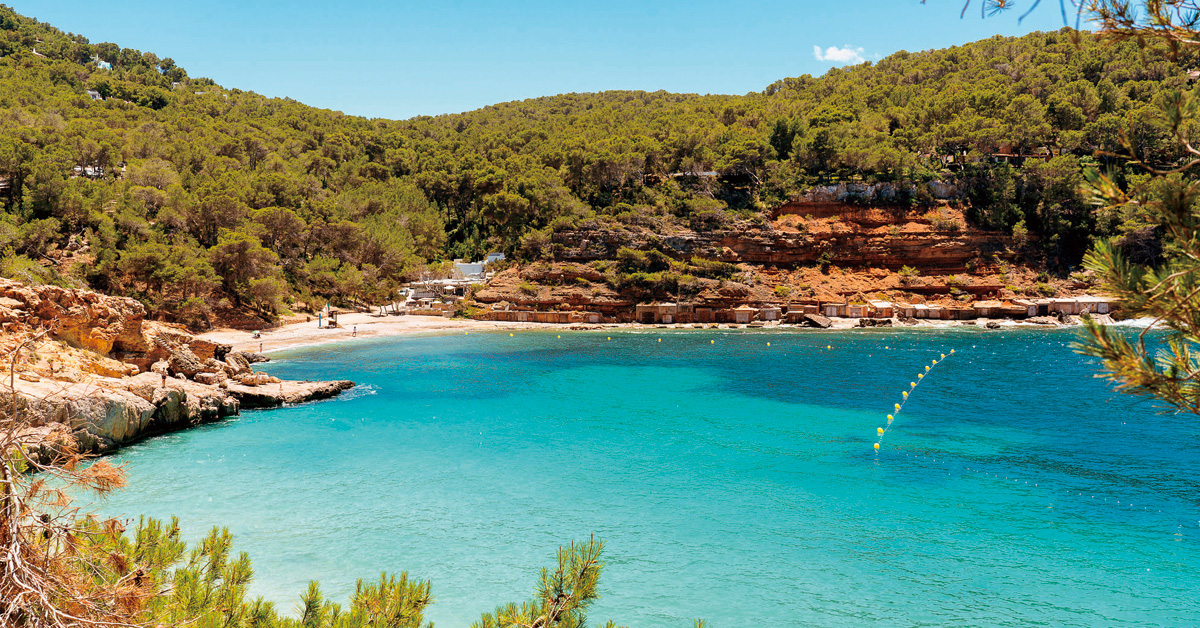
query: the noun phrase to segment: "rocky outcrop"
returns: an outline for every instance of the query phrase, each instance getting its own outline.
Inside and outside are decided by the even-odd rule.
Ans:
[[[309,381],[283,381],[275,380],[276,385],[254,386],[231,383],[227,387],[230,395],[239,401],[242,407],[248,409],[277,407],[282,405],[299,403],[333,397],[355,386],[354,382],[346,380],[313,382]]]
[[[74,346],[106,355],[125,346],[136,347],[142,342],[141,325],[145,316],[145,308],[134,299],[106,296],[91,291],[49,286],[29,286],[10,280],[0,279],[0,328],[4,331],[19,331],[24,328],[48,327],[54,337]]]
[[[145,320],[145,308],[135,300],[52,286],[28,286],[0,278],[0,349],[14,349],[32,337],[34,341],[18,354],[17,402],[33,420],[29,429],[45,439],[41,448],[51,452],[63,438],[72,440],[85,452],[107,452],[149,436],[237,415],[241,407],[262,408],[331,397],[355,385],[351,382],[284,382],[266,373],[255,373],[250,364],[267,360],[264,355],[235,353],[230,346],[196,338],[182,326]]]
[[[19,385],[19,403],[26,416],[38,417],[31,428],[50,434],[68,433],[81,451],[95,453],[107,453],[150,436],[184,429],[237,415],[242,408],[267,408],[333,397],[356,385],[349,381],[317,382],[277,382],[277,386],[249,386],[231,383],[226,387],[207,385],[181,378],[171,377],[164,379],[157,373],[145,373],[117,380],[67,384],[47,380]]]
[[[809,327],[828,328],[832,326],[832,321],[827,317],[817,314],[807,313],[802,316],[802,324]]]

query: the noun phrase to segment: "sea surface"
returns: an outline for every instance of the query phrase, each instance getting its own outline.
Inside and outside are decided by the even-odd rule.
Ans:
[[[98,507],[106,514],[179,516],[190,540],[227,525],[257,570],[252,589],[291,613],[308,580],[320,580],[327,595],[345,601],[357,578],[374,579],[384,570],[432,580],[436,602],[426,616],[442,628],[465,626],[499,604],[531,598],[540,566],[552,566],[558,546],[594,535],[606,542],[602,592],[588,619],[643,628],[686,627],[701,616],[714,628],[758,626],[858,627],[863,626],[1200,626],[1200,422],[1111,391],[1090,360],[1071,352],[1075,330],[986,330],[950,328],[846,331],[713,331],[497,332],[368,340],[280,353],[262,369],[286,379],[354,379],[360,386],[339,399],[243,415],[224,422],[145,441],[114,456],[127,462],[131,486]],[[928,372],[875,453],[876,430],[919,372],[952,347],[957,351]]]

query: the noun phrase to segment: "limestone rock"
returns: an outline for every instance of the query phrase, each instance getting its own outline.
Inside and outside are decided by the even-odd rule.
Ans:
[[[809,313],[803,316],[804,325],[806,326],[824,328],[829,328],[832,324],[832,320],[822,315]]]
[[[219,380],[216,374],[212,372],[203,372],[195,374],[193,379],[198,383],[212,385],[217,384]]]
[[[251,372],[250,362],[243,353],[234,351],[229,353],[225,356],[225,363],[230,367],[232,375],[237,375],[246,374]]]

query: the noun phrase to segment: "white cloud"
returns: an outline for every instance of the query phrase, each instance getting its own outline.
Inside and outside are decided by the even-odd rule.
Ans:
[[[865,50],[861,47],[852,47],[848,45],[840,48],[835,46],[831,46],[823,50],[820,46],[813,45],[813,51],[814,57],[819,61],[825,61],[847,65],[855,65],[861,63],[865,60],[863,56]]]

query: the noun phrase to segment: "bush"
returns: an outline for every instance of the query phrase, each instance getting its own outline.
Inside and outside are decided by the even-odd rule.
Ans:
[[[526,281],[522,281],[518,286],[518,290],[522,293],[531,296],[535,296],[538,294],[539,290],[538,286]]]
[[[901,284],[906,285],[910,284],[912,280],[919,276],[919,271],[915,268],[910,266],[904,265],[898,272]]]
[[[712,279],[730,279],[739,271],[736,265],[715,260],[710,260],[694,257],[690,261],[690,271],[697,276]]]
[[[774,294],[778,297],[782,299],[788,298],[791,293],[791,289],[789,286],[781,285],[774,288]]]

